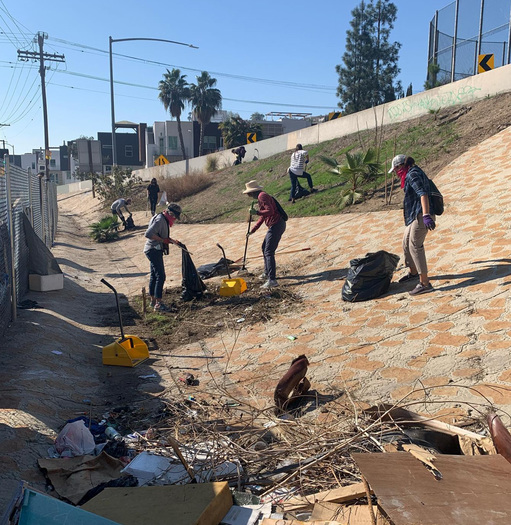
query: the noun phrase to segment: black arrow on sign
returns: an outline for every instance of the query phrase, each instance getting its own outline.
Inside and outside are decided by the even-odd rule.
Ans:
[[[484,57],[480,62],[479,64],[481,68],[485,71],[490,71],[492,68],[488,65],[488,61],[490,60],[493,55],[492,54],[488,54],[484,56]]]

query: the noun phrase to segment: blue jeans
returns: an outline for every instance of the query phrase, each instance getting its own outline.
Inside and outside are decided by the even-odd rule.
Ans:
[[[299,178],[303,178],[307,179],[307,182],[310,190],[314,189],[313,188],[313,185],[311,175],[304,171],[302,175],[297,175],[289,169],[289,174],[291,182],[291,187],[290,200],[294,199],[295,197],[298,183],[297,179]]]
[[[163,250],[150,249],[146,254],[146,255],[150,262],[150,272],[149,291],[149,295],[158,299],[162,298],[164,283],[166,279],[165,269],[163,259]]]
[[[277,223],[269,228],[262,245],[262,249],[264,258],[264,266],[266,274],[270,280],[276,280],[276,269],[275,252],[282,236],[286,228],[286,222],[282,219]]]

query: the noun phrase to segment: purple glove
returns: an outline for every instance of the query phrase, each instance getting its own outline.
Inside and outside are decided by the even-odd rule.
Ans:
[[[428,230],[434,230],[436,226],[435,222],[431,217],[429,214],[424,214],[423,217],[423,222],[425,226]]]

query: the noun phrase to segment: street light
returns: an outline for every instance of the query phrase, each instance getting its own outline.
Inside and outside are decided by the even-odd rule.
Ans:
[[[137,41],[153,41],[164,42],[187,46],[198,50],[198,47],[193,45],[175,41],[155,38],[132,38],[114,39],[109,35],[109,48],[110,70],[110,83],[111,105],[111,115],[112,137],[112,165],[116,165],[117,161],[115,137],[115,121],[114,98],[113,69],[113,64],[112,45],[114,42]]]

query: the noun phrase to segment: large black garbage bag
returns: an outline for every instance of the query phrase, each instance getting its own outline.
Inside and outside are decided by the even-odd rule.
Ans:
[[[382,295],[388,290],[393,274],[397,266],[399,259],[397,255],[382,250],[374,253],[368,253],[365,257],[351,260],[349,270],[342,291],[342,299],[351,302],[358,302],[373,299]]]
[[[201,297],[206,289],[205,285],[199,276],[195,266],[184,244],[180,243],[180,247],[183,248],[182,253],[182,284],[183,290],[181,296],[181,300],[186,301]]]
[[[294,199],[298,199],[301,198],[310,194],[310,192],[302,186],[301,185],[297,179],[296,184],[296,186],[295,191],[293,197]]]
[[[217,263],[210,263],[202,265],[196,269],[201,279],[207,279],[215,276],[227,274],[226,263],[228,265],[233,264],[234,261],[222,257]]]

